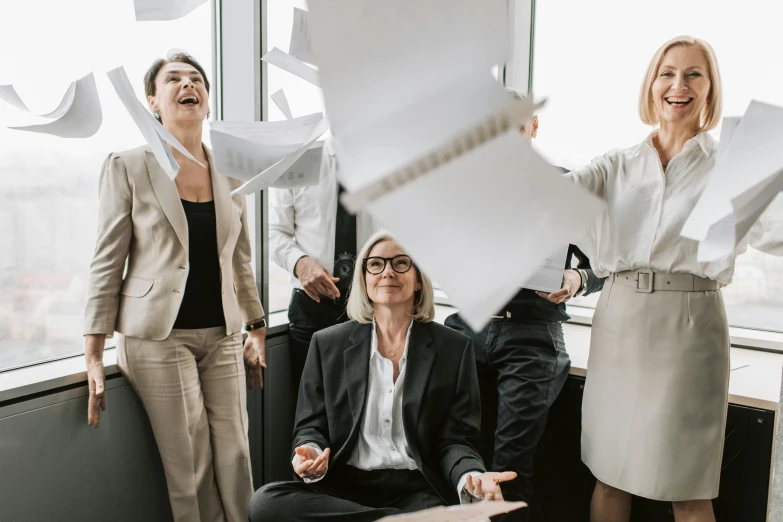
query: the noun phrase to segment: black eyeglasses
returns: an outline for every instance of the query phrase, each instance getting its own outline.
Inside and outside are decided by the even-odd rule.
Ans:
[[[391,266],[394,272],[399,273],[406,273],[412,268],[412,262],[409,256],[402,254],[390,258],[378,257],[376,256],[364,258],[363,263],[363,267],[369,274],[378,275],[384,272],[387,262],[391,262]]]

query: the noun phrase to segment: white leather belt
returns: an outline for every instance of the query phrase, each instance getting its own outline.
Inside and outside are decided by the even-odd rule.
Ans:
[[[723,285],[717,281],[688,274],[669,274],[655,273],[649,270],[637,270],[635,271],[626,271],[612,274],[612,279],[614,283],[633,288],[639,292],[648,293],[655,291],[707,291],[720,289]]]

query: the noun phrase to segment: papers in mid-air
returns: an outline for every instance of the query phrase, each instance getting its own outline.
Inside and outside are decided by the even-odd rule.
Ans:
[[[716,163],[703,193],[681,232],[682,236],[700,241],[697,258],[701,262],[709,262],[730,256],[783,188],[783,148],[779,146],[783,141],[783,108],[753,101],[742,118],[724,118]]]
[[[168,21],[177,19],[185,16],[207,1],[205,0],[134,0],[135,15],[137,21]]]
[[[179,166],[166,143],[169,144],[189,159],[203,166],[159,121],[146,109],[136,97],[132,87],[123,67],[119,67],[108,72],[107,74],[118,96],[139,129],[161,167],[173,181],[179,171]]]
[[[86,76],[71,83],[57,108],[47,114],[35,116],[22,100],[12,85],[0,85],[0,98],[24,113],[34,116],[34,122],[28,124],[8,127],[15,130],[49,134],[66,138],[85,138],[94,135],[100,128],[102,121],[102,111],[94,76],[91,72]]]
[[[478,330],[514,295],[556,249],[583,236],[605,205],[566,179],[536,153],[517,129],[533,116],[532,100],[514,100],[491,75],[492,66],[506,61],[508,28],[507,1],[421,0],[312,0],[308,1],[310,38],[327,110],[334,130],[339,180],[348,191],[341,200],[352,211],[367,209],[384,227],[390,230],[426,273],[439,282],[473,330]]]
[[[279,181],[281,177],[285,178],[275,188],[293,188],[297,180],[305,181],[307,179],[312,179],[312,174],[308,177],[302,174],[303,168],[314,168],[316,177],[321,156],[317,156],[319,163],[314,165],[313,155],[309,156],[307,160],[295,168],[295,165],[305,154],[310,148],[323,146],[314,142],[329,129],[329,121],[324,117],[315,127],[306,141],[297,150],[281,159],[276,163],[254,177],[232,192],[232,194],[249,194],[264,190]]]
[[[549,293],[551,293],[561,289],[562,285],[563,277],[569,245],[565,244],[557,247],[550,256],[546,258],[536,272],[525,281],[522,286],[524,288]]]
[[[302,61],[282,51],[275,46],[274,48],[261,58],[268,63],[276,66],[320,88],[319,74],[318,70],[306,64]]]
[[[492,501],[481,502],[447,507],[443,506],[427,509],[407,514],[397,515],[382,518],[378,522],[480,522],[492,516],[513,511],[526,506],[526,502]]]
[[[317,65],[310,49],[309,31],[308,22],[308,12],[304,10],[294,7],[292,32],[289,49],[289,54],[294,57],[304,62],[315,65]]]
[[[283,114],[285,118],[289,120],[294,118],[293,117],[287,98],[283,89],[278,90],[270,96],[272,100],[278,108]]]

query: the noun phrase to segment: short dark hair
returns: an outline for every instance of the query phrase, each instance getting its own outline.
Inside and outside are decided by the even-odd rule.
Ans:
[[[210,90],[210,84],[204,69],[199,62],[186,52],[180,51],[170,51],[165,59],[160,58],[154,61],[147,71],[144,77],[145,91],[146,96],[155,96],[156,92],[156,79],[162,67],[169,63],[184,63],[192,66],[200,73],[204,80],[204,85],[208,94]]]

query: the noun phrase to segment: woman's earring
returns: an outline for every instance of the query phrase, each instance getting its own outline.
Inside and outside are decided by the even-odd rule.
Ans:
[[[153,113],[153,116],[158,120],[160,120],[160,115],[159,111],[155,110]]]

